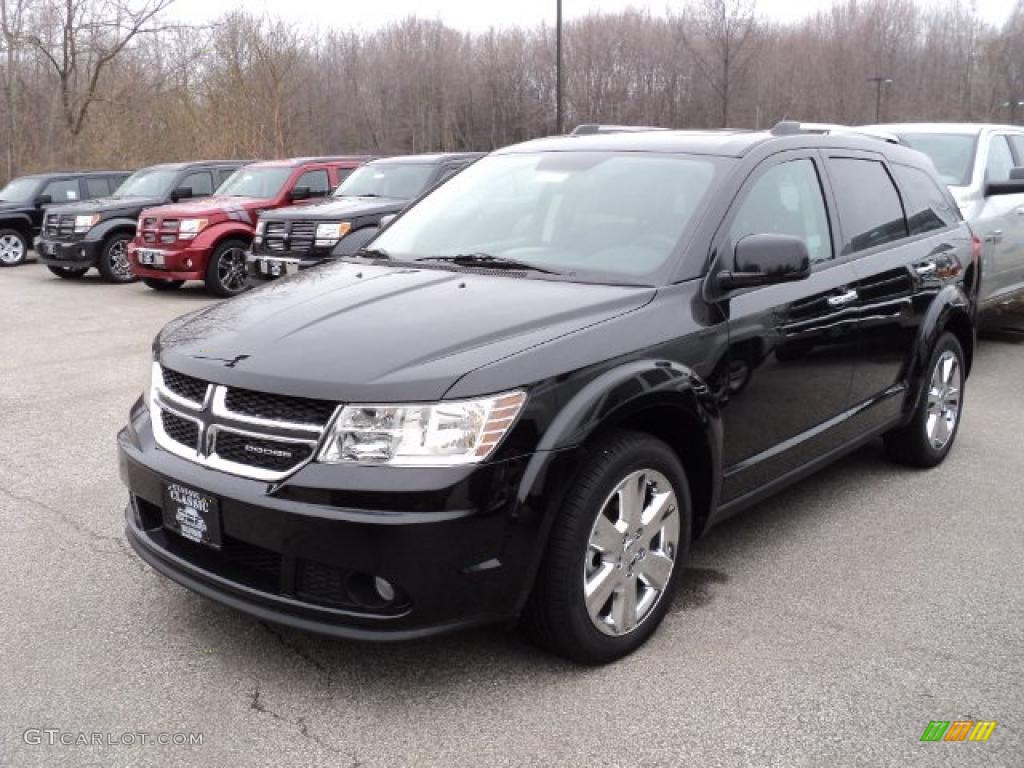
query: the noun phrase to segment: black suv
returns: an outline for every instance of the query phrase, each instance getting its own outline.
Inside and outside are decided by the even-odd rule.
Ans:
[[[925,156],[882,140],[838,132],[811,135],[792,123],[768,132],[639,132],[542,139],[494,152],[423,198],[380,234],[364,254],[292,277],[173,321],[155,339],[152,380],[119,436],[120,472],[130,491],[126,535],[138,554],[158,571],[206,596],[264,619],[351,638],[396,639],[517,618],[549,649],[586,663],[606,662],[634,650],[656,629],[685,573],[690,542],[712,525],[879,436],[896,461],[927,468],[941,463],[954,444],[974,348],[979,246]]]
[[[337,189],[331,199],[312,205],[293,206],[265,212],[260,217],[251,253],[247,254],[247,270],[250,284],[254,285],[334,259],[354,254],[378,234],[384,222],[398,214],[425,192],[435,187],[481,157],[484,153],[448,153],[444,154],[401,156],[376,160],[354,171]]]
[[[164,164],[138,170],[111,194],[83,203],[47,206],[41,234],[34,246],[41,262],[47,265],[53,274],[69,279],[80,278],[94,265],[108,281],[119,283],[133,282],[138,279],[132,272],[127,256],[127,246],[135,236],[138,218],[144,209],[180,200],[210,195],[238,168],[250,161],[227,160]]]
[[[119,186],[130,175],[131,171],[98,171],[82,172],[71,171],[29,175],[15,178],[0,190],[0,267],[16,266],[24,262],[34,238],[41,230],[44,207],[49,204],[83,200],[107,196]]]

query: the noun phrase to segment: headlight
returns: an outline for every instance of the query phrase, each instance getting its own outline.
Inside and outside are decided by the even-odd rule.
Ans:
[[[77,233],[81,233],[86,232],[98,223],[101,217],[99,214],[94,214],[90,215],[80,215],[75,217],[74,230]]]
[[[351,230],[351,224],[348,222],[334,222],[330,223],[319,224],[316,229],[316,244],[322,246],[329,245],[333,245]]]
[[[207,225],[208,219],[182,219],[179,226],[179,239],[194,239],[199,232]]]
[[[319,462],[335,464],[382,464],[412,466],[432,465],[436,466],[478,463],[488,458],[514,423],[526,399],[525,392],[515,391],[481,399],[423,404],[395,405],[350,405],[343,408],[318,457]]]

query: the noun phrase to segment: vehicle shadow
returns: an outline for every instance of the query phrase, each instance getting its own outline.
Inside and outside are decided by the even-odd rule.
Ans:
[[[1024,343],[1024,297],[1011,302],[997,306],[981,314],[978,324],[978,330],[979,338],[983,341],[993,341],[1015,343]]]

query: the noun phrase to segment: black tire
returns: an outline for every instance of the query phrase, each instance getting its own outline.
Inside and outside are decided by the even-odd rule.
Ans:
[[[162,292],[172,291],[181,288],[185,281],[183,280],[167,280],[151,278],[143,278],[144,284],[154,290]]]
[[[89,269],[88,267],[83,268],[69,267],[47,266],[48,270],[53,274],[63,279],[73,280],[82,278],[87,273]]]
[[[132,272],[127,256],[127,245],[132,239],[132,235],[125,233],[114,233],[103,244],[97,265],[99,271],[105,280],[115,283],[124,284],[135,282],[140,278]]]
[[[925,377],[910,422],[885,434],[884,441],[888,455],[895,462],[915,467],[926,468],[934,467],[943,461],[953,446],[962,419],[965,376],[964,353],[958,340],[952,333],[943,333],[934,348],[925,372]],[[950,428],[946,407],[951,403],[952,391],[946,387],[935,387],[937,369],[941,363],[944,367],[950,359],[956,362],[951,384],[956,387],[956,399],[955,416]],[[947,436],[940,445],[932,439],[937,435],[929,430],[933,415],[939,428],[938,437]],[[940,379],[946,379],[945,375],[939,371]]]
[[[548,650],[578,663],[601,664],[616,660],[636,650],[654,633],[672,602],[673,596],[687,563],[691,531],[691,502],[686,474],[677,456],[665,443],[646,434],[615,431],[594,446],[557,512],[545,554],[524,613],[522,627],[532,640]],[[642,470],[652,470],[667,479],[676,495],[678,519],[677,539],[670,576],[653,605],[633,629],[623,634],[611,635],[599,629],[587,608],[584,589],[585,569],[599,566],[590,559],[599,556],[590,549],[591,534],[614,490],[632,474]],[[633,561],[628,566],[631,580],[619,583],[635,589],[644,587],[642,575],[633,576],[633,569],[649,555],[655,560],[653,541],[649,549],[632,550]],[[622,598],[617,590],[609,595],[609,601]],[[608,615],[612,616],[613,602],[608,602]],[[602,560],[600,568],[610,563]]]
[[[218,244],[211,256],[207,267],[205,281],[208,290],[216,296],[226,298],[240,294],[249,288],[245,257],[245,253],[249,246],[248,242],[238,239],[229,239]]]
[[[0,267],[13,267],[23,264],[27,259],[29,247],[28,238],[20,231],[4,227],[0,232]]]

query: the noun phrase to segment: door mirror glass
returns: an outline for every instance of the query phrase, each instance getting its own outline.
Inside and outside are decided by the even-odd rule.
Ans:
[[[717,277],[719,288],[726,290],[762,286],[805,279],[811,272],[810,258],[806,244],[802,239],[794,236],[774,234],[754,234],[743,238],[736,244],[734,252],[735,270],[720,272]]]
[[[290,193],[290,200],[295,201],[309,199],[311,196],[311,191],[309,187],[300,187],[296,186]]]
[[[184,199],[191,198],[193,195],[193,191],[191,187],[186,187],[177,187],[171,192],[170,199],[174,202]]]

